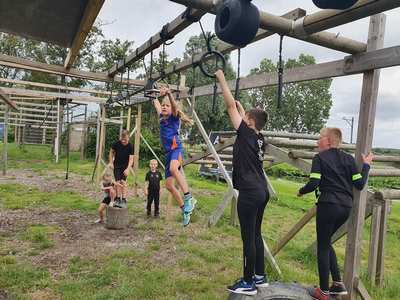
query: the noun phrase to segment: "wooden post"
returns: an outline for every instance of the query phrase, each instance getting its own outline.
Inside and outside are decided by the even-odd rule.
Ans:
[[[123,128],[123,124],[124,124],[123,120],[124,114],[124,110],[122,106],[120,109],[120,120],[121,122],[120,126],[119,135],[121,136]]]
[[[127,117],[127,121],[126,130],[130,131],[131,123],[131,115],[132,111],[131,107],[128,108]]]
[[[45,144],[46,142],[46,128],[43,128],[42,133],[42,144]]]
[[[4,113],[4,119],[3,142],[4,140],[3,147],[3,176],[5,176],[7,172],[8,154],[8,121],[9,111],[9,107],[6,103]]]
[[[381,216],[381,212],[382,208],[380,204],[374,203],[373,205],[371,222],[370,235],[370,245],[369,249],[368,268],[368,275],[373,285],[375,282],[376,274],[378,249],[379,235]]]
[[[108,229],[123,229],[127,227],[129,223],[129,219],[128,210],[127,208],[117,208],[109,206],[107,206],[106,211],[106,218],[105,227]]]
[[[375,283],[380,287],[383,287],[384,279],[384,271],[385,243],[387,227],[388,217],[390,210],[391,201],[389,200],[384,200],[384,203],[381,208],[381,216],[379,232],[379,237],[377,253],[376,277]]]
[[[85,159],[85,153],[87,142],[88,129],[87,114],[87,105],[85,105],[84,120],[84,121],[82,124],[82,129],[81,142],[80,155],[80,159],[83,160]]]
[[[345,284],[349,292],[347,299],[352,300],[356,300],[357,296],[357,289],[356,280],[359,276],[362,237],[363,233],[365,211],[367,198],[367,187],[360,191],[354,190],[354,204],[351,215],[349,219],[348,235],[346,249],[344,276]],[[379,86],[380,70],[366,71],[363,77],[363,83],[358,126],[357,145],[355,156],[360,168],[362,162],[361,154],[367,153],[371,150],[373,137],[376,109],[376,105]],[[383,47],[386,17],[383,13],[375,16],[371,17],[369,31],[367,51],[372,51]]]
[[[100,163],[103,157],[105,137],[105,120],[106,110],[104,105],[102,103],[101,107],[101,111],[100,130],[99,149],[98,153],[98,157],[95,168],[98,167],[96,181],[98,183],[100,180],[101,174],[100,169],[101,163]]]
[[[142,107],[140,103],[137,108],[138,108],[136,120],[136,130],[135,134],[134,151],[134,167],[133,165],[135,175],[134,178],[134,195],[137,196],[137,184],[139,165],[140,144],[141,132],[142,111]]]
[[[100,104],[99,109],[97,114],[97,118],[96,135],[96,158],[98,157],[99,151],[100,134],[101,122],[102,107]]]
[[[54,152],[55,150],[55,160],[57,164],[59,161],[60,150],[60,146],[61,140],[60,142],[61,130],[61,110],[60,99],[57,99],[57,123],[56,134]]]

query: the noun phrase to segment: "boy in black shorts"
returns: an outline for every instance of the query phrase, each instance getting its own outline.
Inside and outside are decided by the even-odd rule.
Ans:
[[[134,157],[133,152],[133,147],[129,140],[129,133],[127,130],[123,130],[119,141],[115,142],[110,150],[109,157],[109,167],[114,170],[114,174],[116,191],[115,207],[127,207],[127,200],[126,202],[127,195],[127,177],[132,166]]]
[[[225,104],[231,121],[237,133],[236,141],[233,147],[233,171],[232,176],[234,188],[238,190],[239,194],[237,208],[243,244],[243,266],[244,272],[243,277],[227,289],[234,293],[253,295],[257,294],[257,287],[269,286],[265,275],[264,254],[264,247],[261,232],[261,227],[264,211],[269,198],[269,194],[267,188],[267,184],[263,168],[263,158],[266,144],[260,130],[265,126],[267,119],[267,113],[260,109],[251,109],[246,113],[241,105],[233,97],[224,76],[223,72],[220,70],[215,74],[220,84],[223,94]]]
[[[360,174],[355,161],[352,155],[346,153],[339,149],[342,139],[342,134],[340,129],[336,128],[323,128],[320,133],[320,137],[318,141],[319,153],[314,156],[312,164],[309,182],[299,190],[298,195],[300,197],[319,188],[320,194],[318,198],[316,220],[317,242],[317,254],[320,288],[309,288],[309,292],[313,299],[322,300],[329,300],[329,295],[346,295],[347,291],[341,279],[340,273],[337,262],[336,255],[331,243],[331,238],[338,228],[343,225],[348,218],[350,214],[353,202],[353,185],[357,190],[362,190],[368,178],[368,174],[373,157],[371,153],[367,155],[362,155],[363,166]],[[329,275],[331,272],[333,283],[329,288]]]
[[[159,217],[159,203],[161,191],[161,187],[160,182],[163,178],[161,173],[157,170],[158,164],[157,160],[154,159],[150,161],[150,171],[146,174],[145,183],[145,194],[147,197],[147,216],[150,217],[151,215],[151,205],[154,200],[154,217]]]

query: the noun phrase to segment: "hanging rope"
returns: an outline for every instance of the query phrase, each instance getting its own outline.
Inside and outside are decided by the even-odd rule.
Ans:
[[[234,94],[235,100],[239,101],[239,95],[240,91],[239,87],[240,83],[240,74],[241,56],[241,48],[238,48],[238,55],[237,70],[237,74],[235,88],[235,92]]]
[[[278,88],[277,107],[279,111],[281,108],[282,97],[283,89],[283,65],[282,54],[283,40],[284,36],[280,35],[279,55],[278,76]]]

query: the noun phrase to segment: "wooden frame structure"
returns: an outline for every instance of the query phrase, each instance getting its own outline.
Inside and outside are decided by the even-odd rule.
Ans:
[[[379,69],[400,65],[400,46],[382,48],[385,30],[385,16],[380,13],[400,6],[400,1],[384,0],[377,1],[369,0],[359,0],[354,6],[344,11],[322,10],[310,15],[299,9],[280,17],[262,11],[260,29],[255,41],[277,33],[350,54],[341,60],[320,64],[291,69],[284,72],[284,83],[295,82],[359,74],[363,73],[363,83],[358,130],[358,137],[355,152],[356,160],[360,163],[360,155],[371,150],[378,90],[379,86]],[[82,22],[73,44],[63,66],[48,65],[0,54],[0,65],[105,82],[112,82],[117,73],[121,73],[126,67],[142,58],[165,41],[159,32],[144,44],[137,48],[131,56],[118,63],[107,72],[97,73],[78,70],[70,68],[86,36],[86,30],[90,27],[101,6],[103,1],[92,1],[91,11],[84,14],[87,19]],[[365,189],[359,193],[355,193],[355,206],[349,220],[345,269],[345,282],[350,291],[348,299],[354,300],[359,292],[365,300],[369,297],[359,277],[360,261],[360,246],[367,205],[367,198],[372,195]],[[172,36],[179,33],[207,13],[215,14],[218,1],[210,0],[170,0],[191,8],[166,25],[167,32]],[[323,31],[355,20],[371,16],[368,42],[364,43]],[[220,168],[225,169],[217,151],[231,146],[235,138],[228,139],[224,144],[215,146],[211,144],[193,107],[192,113],[207,145],[207,150],[186,160],[185,164],[191,163],[211,155]],[[277,73],[250,75],[240,80],[240,89],[249,89],[277,85]],[[83,99],[72,99],[76,102],[87,101],[100,104],[101,110],[98,120],[97,165],[101,160],[103,150],[105,118],[104,102],[97,97],[87,96]],[[289,152],[279,148],[281,139],[271,137],[269,148],[270,155],[282,160],[289,158],[294,166],[304,170],[309,168],[309,163],[301,158],[290,158]],[[55,99],[76,97],[66,93],[41,92],[18,89],[7,89],[6,93],[39,99],[45,97]],[[192,96],[192,102],[188,101],[189,105],[195,102],[195,97],[213,94],[212,85],[194,88],[193,95],[189,95],[187,89],[180,89],[182,98]],[[219,218],[223,209],[236,194],[232,188],[228,176],[227,180],[229,188],[216,214],[211,219],[213,224]],[[165,75],[186,69],[198,60],[199,55],[190,60],[185,61],[165,71]],[[60,100],[57,100],[57,135],[61,130],[61,109]],[[225,53],[234,50],[234,47],[221,43],[217,48]],[[135,141],[140,142],[140,118],[138,114]],[[376,273],[382,274],[382,264],[378,255]],[[310,211],[299,223],[302,224],[311,218],[314,212]],[[373,208],[375,224],[380,219],[378,209]],[[232,201],[232,222],[235,223],[235,201]],[[374,245],[374,252],[383,253],[383,246]],[[129,84],[144,85],[143,81],[129,80]],[[386,214],[387,208],[386,203],[380,211],[381,216]],[[383,232],[385,226],[381,226],[378,232]],[[234,89],[234,82],[230,82],[230,87]],[[4,118],[8,119],[8,108]],[[130,117],[127,126],[130,130]],[[297,229],[292,231],[291,235],[296,233]],[[378,240],[383,238],[381,234]]]

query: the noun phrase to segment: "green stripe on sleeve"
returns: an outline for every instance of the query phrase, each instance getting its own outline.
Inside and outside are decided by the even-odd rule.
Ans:
[[[321,174],[317,173],[310,173],[310,178],[315,179],[321,179]]]
[[[358,174],[354,174],[352,177],[352,180],[355,181],[362,178],[362,175],[360,173],[356,173]]]

